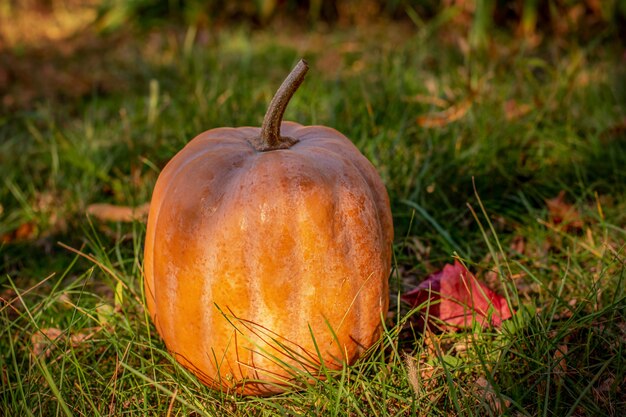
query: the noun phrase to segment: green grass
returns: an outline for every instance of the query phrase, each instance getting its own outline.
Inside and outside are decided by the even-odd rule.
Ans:
[[[409,415],[620,416],[626,409],[625,375],[626,323],[625,289],[626,177],[625,95],[618,45],[609,35],[586,44],[549,42],[535,50],[503,35],[497,48],[465,53],[435,25],[418,28],[397,28],[401,37],[381,28],[285,35],[236,29],[209,35],[207,41],[184,45],[184,31],[126,41],[117,58],[126,59],[120,88],[102,95],[96,90],[78,102],[51,98],[0,118],[0,237],[0,292],[0,415],[186,415],[321,415],[384,416]],[[260,125],[269,99],[286,73],[303,54],[313,67],[287,110],[285,119],[331,126],[346,134],[375,165],[389,189],[396,233],[390,314],[384,336],[367,357],[320,383],[303,380],[304,389],[268,398],[242,398],[209,390],[171,359],[145,313],[141,267],[145,225],[102,222],[85,217],[86,206],[100,201],[133,206],[148,201],[159,170],[185,143],[201,131],[220,126]],[[397,295],[452,260],[455,254],[501,293],[506,293],[517,314],[500,329],[474,329],[460,333],[424,334],[412,328],[412,314]],[[443,109],[414,98],[419,95],[444,99],[452,105],[471,97],[471,108],[458,120],[433,129],[418,126],[416,117]],[[579,213],[580,228],[552,224],[545,202],[562,191]],[[526,114],[507,118],[505,102],[530,105]],[[33,227],[21,240],[13,232],[25,224]]]

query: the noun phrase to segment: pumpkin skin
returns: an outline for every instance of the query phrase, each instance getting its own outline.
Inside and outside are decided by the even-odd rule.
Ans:
[[[389,200],[384,185],[372,165],[345,136],[332,128],[283,122],[280,133],[296,140],[287,148],[260,152],[253,139],[259,137],[260,129],[251,127],[213,129],[201,134],[188,143],[165,167],[157,180],[148,217],[144,265],[147,308],[158,332],[175,358],[209,387],[247,395],[266,395],[283,392],[301,371],[314,376],[320,371],[320,362],[332,370],[353,362],[380,337],[382,319],[388,310],[388,277],[390,272],[393,231]]]

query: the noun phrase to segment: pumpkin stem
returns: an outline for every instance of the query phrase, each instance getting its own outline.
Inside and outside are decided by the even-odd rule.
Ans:
[[[265,151],[288,148],[297,142],[297,139],[280,135],[280,128],[285,110],[291,98],[304,80],[305,75],[308,70],[308,63],[303,59],[300,60],[285,79],[273,97],[270,103],[262,124],[260,136],[261,142],[257,147],[258,150]]]

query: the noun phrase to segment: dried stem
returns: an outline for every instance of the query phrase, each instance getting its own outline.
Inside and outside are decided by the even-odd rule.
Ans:
[[[290,100],[303,81],[308,69],[308,65],[306,61],[301,59],[296,65],[278,89],[270,103],[261,128],[259,150],[266,151],[288,148],[298,141],[293,138],[280,136],[280,128],[285,110]]]

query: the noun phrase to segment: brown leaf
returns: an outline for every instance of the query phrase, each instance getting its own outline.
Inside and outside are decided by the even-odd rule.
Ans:
[[[61,336],[63,332],[57,328],[43,328],[38,331],[31,336],[31,340],[33,347],[33,354],[37,356],[45,355],[45,357],[49,357],[51,353],[53,346],[53,342]]]
[[[439,112],[435,112],[423,115],[417,116],[417,124],[422,127],[429,128],[446,126],[448,124],[460,119],[465,116],[468,111],[471,107],[473,102],[473,98],[467,98],[459,103],[451,106],[445,110]]]
[[[609,374],[601,381],[599,381],[599,385],[593,388],[592,391],[595,400],[599,403],[606,405],[610,401],[612,388],[615,384],[616,380],[614,376]]]
[[[512,251],[522,255],[525,254],[526,244],[525,238],[522,236],[516,235],[511,242],[510,247]]]
[[[55,328],[44,328],[31,335],[31,340],[33,347],[32,353],[37,356],[43,355],[47,358],[51,356],[52,351],[54,348],[54,342],[61,337],[67,337],[62,330]],[[100,331],[103,329],[99,326],[97,327],[86,328],[69,336],[69,343],[71,347],[75,348],[79,347],[89,340]]]
[[[35,237],[37,228],[35,222],[27,222],[22,224],[12,231],[4,234],[0,237],[0,243],[10,243],[14,241],[19,241],[31,239]]]
[[[514,99],[510,99],[504,103],[504,109],[506,120],[511,121],[520,118],[527,114],[532,110],[532,106],[524,103],[520,104]]]
[[[6,288],[0,292],[0,313],[3,313],[6,309],[6,313],[10,320],[15,320],[21,313],[23,309],[23,305],[20,298],[17,294],[13,288]]]
[[[568,344],[562,344],[557,346],[557,350],[554,352],[553,359],[556,363],[556,365],[553,369],[555,380],[560,381],[567,372],[568,368],[567,363]]]
[[[475,390],[478,395],[485,400],[491,409],[493,411],[499,415],[501,415],[511,406],[511,401],[501,398],[497,395],[493,387],[489,381],[485,377],[481,376],[475,380]]]
[[[408,303],[413,307],[419,307],[422,318],[426,321],[433,317],[443,322],[441,326],[443,330],[451,330],[462,328],[472,327],[474,320],[485,327],[489,325],[500,326],[503,320],[510,318],[512,314],[505,299],[488,288],[480,282],[459,262],[455,260],[453,265],[447,264],[443,270],[430,276],[411,291],[402,295],[402,300]]]
[[[554,225],[561,225],[566,229],[582,229],[583,223],[580,213],[573,205],[566,202],[565,199],[565,191],[562,191],[554,198],[546,200],[546,204],[548,209],[550,220]]]
[[[441,342],[439,337],[433,332],[429,329],[427,327],[424,331],[424,335],[423,339],[424,345],[424,349],[428,357],[434,358],[435,357],[439,357],[441,353]]]
[[[149,202],[136,207],[124,206],[118,206],[104,203],[90,204],[87,209],[88,214],[102,221],[127,222],[131,222],[137,220],[141,221],[147,216],[149,209]]]
[[[600,138],[602,142],[606,142],[626,133],[626,116],[619,121],[615,124],[600,134]]]
[[[32,238],[35,234],[36,228],[35,224],[32,222],[28,222],[19,226],[15,231],[15,239],[18,240],[24,240]]]
[[[72,346],[73,347],[77,347],[81,345],[85,342],[89,340],[102,328],[98,327],[97,327],[93,329],[85,329],[91,331],[87,332],[79,332],[71,335],[70,338],[70,342]]]

